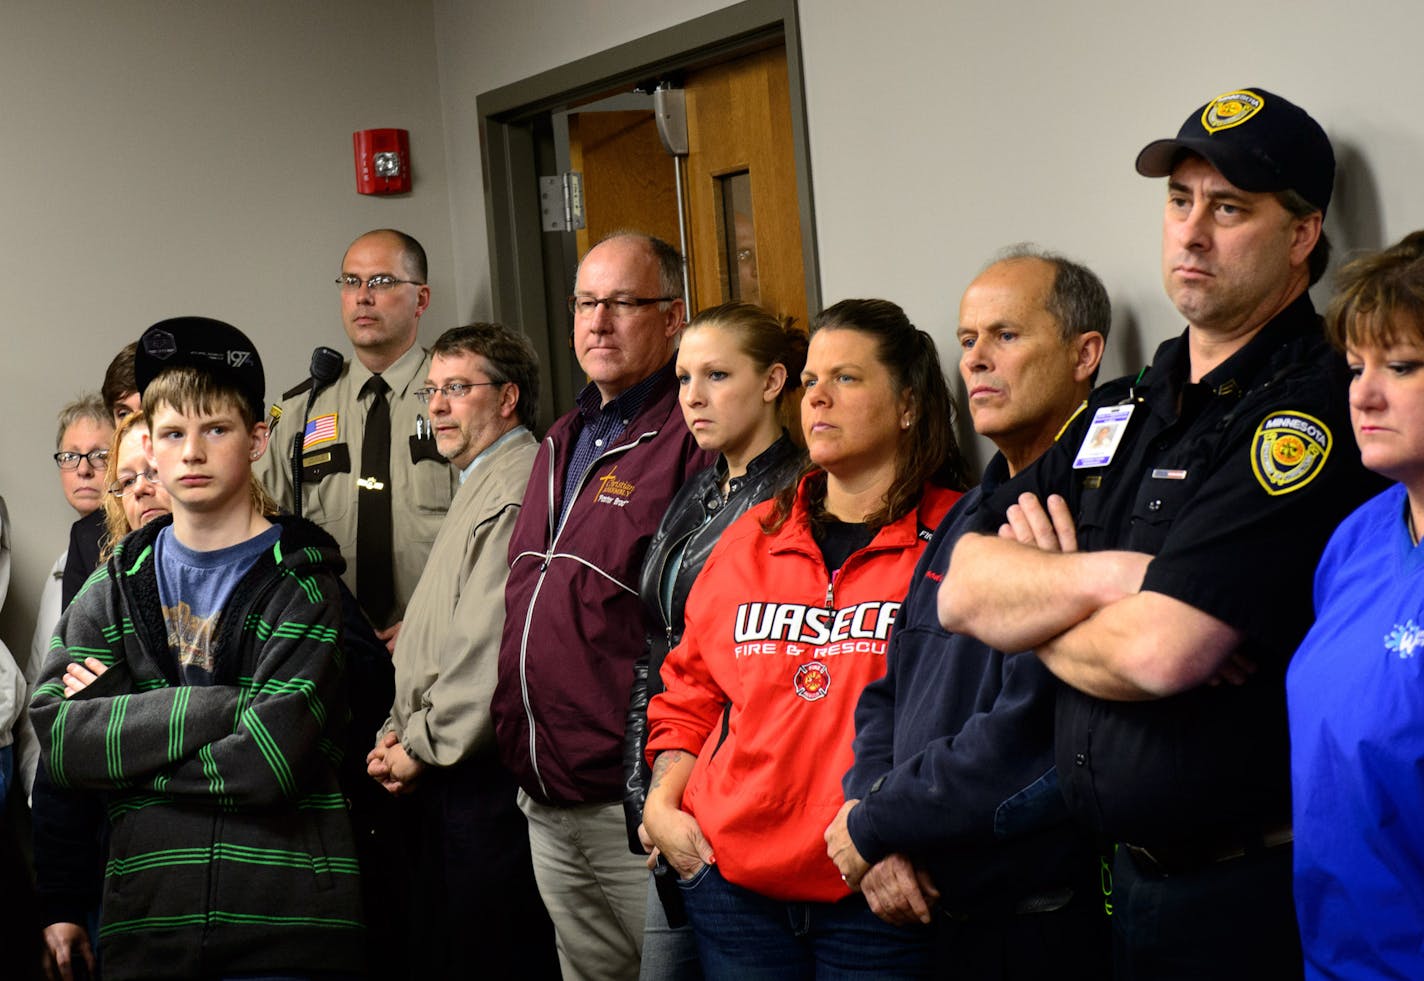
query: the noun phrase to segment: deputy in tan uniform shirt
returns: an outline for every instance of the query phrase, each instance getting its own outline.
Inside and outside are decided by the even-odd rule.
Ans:
[[[371,619],[384,639],[391,640],[414,589],[458,483],[458,475],[438,450],[424,405],[414,396],[430,372],[430,355],[416,344],[419,319],[430,303],[425,251],[415,239],[392,229],[370,231],[356,239],[345,253],[339,277],[343,324],[355,350],[355,359],[347,359],[336,381],[321,390],[308,414],[309,381],[285,393],[274,413],[273,449],[259,463],[259,476],[282,508],[293,509],[292,451],[295,434],[305,432],[302,456],[302,514],[334,536],[348,565],[342,578],[357,595],[358,496],[360,491],[363,437],[372,396],[360,394],[373,373],[379,373],[390,389],[390,494],[393,535],[392,609]]]

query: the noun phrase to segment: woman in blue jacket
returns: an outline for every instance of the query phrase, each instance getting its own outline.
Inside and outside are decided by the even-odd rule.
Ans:
[[[1331,538],[1315,576],[1316,622],[1293,659],[1287,676],[1295,843],[1294,891],[1308,978],[1424,978],[1424,765],[1424,554],[1418,529],[1424,528],[1424,231],[1416,231],[1388,250],[1356,260],[1343,269],[1328,319],[1328,334],[1345,353],[1352,374],[1350,404],[1352,425],[1365,467],[1398,482],[1350,515]]]

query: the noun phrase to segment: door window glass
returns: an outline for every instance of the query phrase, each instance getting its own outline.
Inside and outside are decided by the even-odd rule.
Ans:
[[[724,301],[739,300],[752,303],[760,303],[760,291],[758,278],[755,227],[749,171],[744,170],[716,178],[720,206],[719,210],[718,233],[723,259],[721,263],[722,295]]]

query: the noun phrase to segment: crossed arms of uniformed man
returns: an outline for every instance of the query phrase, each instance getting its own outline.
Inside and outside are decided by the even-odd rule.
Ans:
[[[946,630],[973,636],[1002,651],[1034,650],[1048,669],[1067,683],[1091,695],[1114,700],[1144,700],[1168,696],[1207,683],[1243,683],[1255,667],[1234,653],[1244,636],[1241,631],[1181,600],[1141,588],[1153,556],[1129,550],[1078,552],[1075,522],[1064,498],[1051,494],[1045,502],[1026,492],[1008,510],[998,536],[969,533],[958,541],[938,597],[939,616]],[[929,922],[931,905],[938,895],[933,883],[904,855],[893,855],[872,867],[858,853],[848,833],[847,815],[858,801],[848,801],[826,831],[828,852],[852,888],[860,888],[878,916],[895,923]]]
[[[1218,679],[1239,682],[1250,666],[1231,657],[1243,638],[1241,631],[1179,599],[1141,588],[1152,555],[1124,550],[1078,552],[1074,519],[1064,498],[1051,494],[1045,502],[1026,492],[1009,508],[998,536],[966,533],[956,545],[938,597],[939,616],[946,630],[968,634],[1002,651],[1033,651],[1062,681],[1090,695],[1108,700],[1147,700],[1176,694]]]

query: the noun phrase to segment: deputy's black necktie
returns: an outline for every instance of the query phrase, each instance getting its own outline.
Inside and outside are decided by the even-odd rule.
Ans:
[[[378,629],[388,626],[393,602],[393,534],[391,504],[390,447],[391,433],[388,397],[389,387],[377,373],[367,381],[360,392],[362,397],[371,396],[362,441],[361,466],[358,490],[356,582],[358,601]]]

